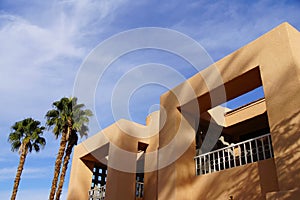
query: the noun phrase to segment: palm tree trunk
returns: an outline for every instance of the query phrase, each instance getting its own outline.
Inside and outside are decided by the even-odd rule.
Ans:
[[[59,184],[56,193],[55,200],[59,200],[61,195],[64,182],[66,173],[68,166],[68,165],[73,148],[77,143],[78,137],[76,133],[77,132],[73,133],[72,133],[69,140],[66,150],[63,162],[62,170],[61,171]]]
[[[53,177],[51,189],[49,196],[49,200],[54,200],[54,198],[57,186],[58,178],[60,173],[62,161],[65,152],[67,140],[67,134],[65,131],[62,135],[60,143],[60,146],[55,163],[54,175]],[[67,133],[69,131],[68,129]]]
[[[23,150],[22,151],[22,152],[20,156],[20,159],[16,175],[14,182],[13,192],[12,193],[11,200],[15,200],[16,198],[17,193],[19,184],[20,182],[21,176],[23,169],[25,161],[27,154],[27,150],[25,149]]]

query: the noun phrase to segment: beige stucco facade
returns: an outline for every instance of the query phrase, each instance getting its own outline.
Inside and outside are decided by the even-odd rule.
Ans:
[[[135,183],[137,162],[142,154],[145,169],[144,178],[144,200],[153,200],[212,199],[217,200],[240,199],[244,200],[251,199],[272,200],[299,199],[300,193],[300,69],[300,32],[286,22],[203,70],[175,88],[162,95],[160,100],[163,111],[152,113],[147,119],[146,126],[125,120],[121,120],[103,130],[75,147],[72,163],[67,200],[81,200],[88,199],[88,192],[91,187],[94,164],[107,166],[107,175],[105,199],[112,200],[135,200]],[[220,134],[230,138],[234,142],[239,142],[243,138],[256,134],[261,130],[267,131],[271,134],[274,156],[271,158],[235,167],[197,176],[195,174],[195,166],[196,144],[195,135],[200,127],[206,127],[208,122],[220,130]],[[220,109],[219,105],[237,97],[262,85],[264,93],[264,98],[232,111]],[[148,145],[143,155],[139,150],[138,143],[143,143]]]

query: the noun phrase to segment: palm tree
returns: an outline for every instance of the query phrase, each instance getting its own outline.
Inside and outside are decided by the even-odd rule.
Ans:
[[[92,112],[89,110],[83,110],[81,109],[85,106],[83,104],[79,104],[75,103],[76,104],[73,104],[74,121],[78,123],[75,126],[79,127],[77,129],[73,129],[70,136],[68,140],[68,144],[66,148],[62,169],[61,171],[59,185],[57,189],[55,199],[58,200],[60,199],[60,194],[61,196],[63,186],[68,165],[73,148],[77,143],[78,141],[78,137],[77,132],[79,133],[81,138],[88,135],[88,128],[86,124],[90,121],[88,117],[92,116]]]
[[[14,182],[14,185],[12,193],[11,200],[15,200],[17,193],[25,161],[27,154],[32,152],[33,149],[37,152],[39,152],[42,146],[42,148],[46,145],[46,140],[42,137],[41,136],[45,127],[41,126],[39,121],[36,121],[31,118],[28,118],[21,121],[17,122],[11,127],[12,131],[9,136],[8,140],[11,144],[11,150],[14,151],[18,151],[20,155],[20,159],[16,175]]]
[[[88,128],[87,125],[89,121],[89,117],[92,116],[92,112],[89,109],[83,110],[84,104],[77,104],[77,97],[69,98],[64,97],[61,99],[53,103],[54,108],[46,113],[46,117],[47,121],[46,124],[49,128],[53,128],[53,132],[57,139],[61,135],[60,145],[55,164],[54,174],[52,182],[51,190],[49,196],[49,200],[53,200],[57,189],[59,191],[57,197],[55,197],[59,199],[61,192],[68,163],[74,146],[77,142],[78,138],[77,133],[80,133],[80,137],[81,136],[87,135]],[[59,188],[57,188],[57,184],[60,173],[61,172]],[[62,161],[64,160],[62,169],[61,170]]]
[[[59,200],[61,195],[63,186],[66,173],[69,161],[73,148],[77,143],[78,139],[77,133],[73,131],[72,130],[72,134],[70,136],[67,147],[65,152],[62,169],[61,172],[59,180],[59,184],[56,192],[55,199],[55,200]]]

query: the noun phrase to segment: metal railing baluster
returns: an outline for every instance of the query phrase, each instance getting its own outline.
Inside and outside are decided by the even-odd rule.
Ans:
[[[261,160],[259,158],[259,151],[258,147],[257,140],[255,140],[256,151],[257,157],[257,161]]]
[[[250,141],[249,143],[250,147],[250,151],[251,163],[253,163],[253,157],[252,146],[252,142]]]
[[[208,168],[210,174],[211,172],[211,165],[210,158],[210,154],[208,154]]]
[[[216,170],[216,165],[215,158],[215,154],[213,152],[212,156],[213,154],[213,168],[215,172]]]
[[[226,165],[225,160],[226,160],[224,154],[224,149],[222,150],[223,164],[223,168],[226,169],[226,166],[225,163]]]
[[[238,145],[238,147],[239,153],[238,151],[239,155],[239,166],[243,165],[242,164],[242,152],[241,154],[242,151],[240,145]]]
[[[220,162],[221,162],[220,157],[220,152],[218,150],[217,154],[218,152],[218,171],[222,170],[221,169]]]
[[[202,174],[202,158],[199,158],[198,162],[199,160],[199,167],[200,171],[199,169],[199,174]],[[196,167],[196,171],[198,172],[197,169]]]
[[[207,165],[206,156],[204,156],[204,174],[208,173],[207,172],[207,171],[206,168],[207,170]]]
[[[233,154],[233,157],[234,167],[236,167],[236,163],[235,154],[235,147],[231,147],[233,148],[231,149]]]
[[[249,163],[247,161],[247,150],[245,142],[243,145],[244,146],[244,150],[245,164]]]
[[[261,139],[262,146],[263,158],[264,159],[266,159],[265,150],[264,145],[264,141],[265,140]]]

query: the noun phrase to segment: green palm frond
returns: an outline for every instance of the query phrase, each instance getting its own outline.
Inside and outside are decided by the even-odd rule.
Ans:
[[[22,151],[26,151],[31,152],[32,150],[33,145],[39,146],[40,147],[44,147],[46,143],[46,140],[42,137],[41,137],[45,128],[45,127],[41,126],[39,121],[34,120],[31,118],[27,118],[23,120],[16,122],[11,128],[11,132],[9,135],[8,140],[10,144],[11,142],[11,150],[13,151],[17,151],[21,152]]]
[[[53,108],[53,109],[47,112],[45,117],[47,121],[46,124],[47,128],[52,130],[57,139],[61,134],[66,134],[68,128],[70,128],[75,131],[80,134],[81,138],[82,137],[88,134],[88,130],[87,126],[89,122],[89,118],[93,115],[91,110],[85,109],[84,110],[85,105],[83,104],[79,104],[77,103],[78,99],[76,97],[70,98],[64,97],[59,100],[60,101],[56,101],[52,104]]]

